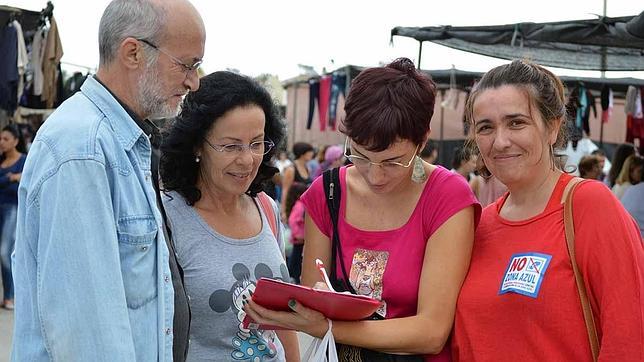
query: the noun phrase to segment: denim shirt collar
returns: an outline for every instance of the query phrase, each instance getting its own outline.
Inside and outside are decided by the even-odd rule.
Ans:
[[[103,112],[115,133],[119,141],[125,150],[131,150],[140,137],[144,135],[143,130],[137,124],[137,123],[121,104],[119,100],[104,86],[92,76],[87,78],[81,87],[81,92]]]

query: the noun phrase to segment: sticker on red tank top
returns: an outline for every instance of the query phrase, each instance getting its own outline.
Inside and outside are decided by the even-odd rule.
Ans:
[[[550,255],[538,253],[521,253],[512,255],[502,279],[501,286],[498,294],[500,295],[511,292],[520,294],[534,298],[538,297],[539,291],[551,259]]]

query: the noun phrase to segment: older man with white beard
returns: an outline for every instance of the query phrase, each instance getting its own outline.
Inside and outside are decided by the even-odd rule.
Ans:
[[[13,361],[169,361],[176,360],[185,360],[190,313],[170,242],[166,244],[167,237],[158,203],[157,157],[158,131],[149,119],[175,116],[184,95],[199,88],[197,71],[204,53],[205,33],[203,21],[194,7],[187,0],[113,0],[106,9],[99,25],[100,66],[95,77],[88,78],[79,92],[60,106],[45,123],[32,144],[20,182],[16,247],[13,261],[16,295]]]

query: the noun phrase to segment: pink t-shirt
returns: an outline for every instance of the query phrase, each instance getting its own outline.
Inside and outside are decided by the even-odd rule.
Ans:
[[[465,179],[439,166],[430,176],[419,200],[407,223],[400,228],[384,231],[367,231],[356,228],[346,222],[345,212],[346,206],[346,167],[340,168],[341,201],[338,224],[344,263],[353,287],[359,294],[372,296],[385,302],[379,312],[389,319],[416,315],[419,284],[427,240],[448,219],[461,210],[471,205],[475,206],[475,222],[478,223],[481,208]],[[331,239],[333,227],[327,207],[322,176],[316,180],[300,198],[319,230]],[[338,263],[336,270],[338,276],[343,275]],[[444,356],[445,351],[438,356]]]
[[[294,245],[297,244],[302,244],[304,239],[305,235],[304,212],[305,213],[304,205],[299,199],[294,204],[288,219],[288,224],[291,231],[290,238],[290,243]]]

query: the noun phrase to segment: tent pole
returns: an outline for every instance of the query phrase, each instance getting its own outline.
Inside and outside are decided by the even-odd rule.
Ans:
[[[421,60],[422,52],[423,42],[421,41],[419,41],[419,45],[418,62],[417,67],[420,71],[421,67]]]
[[[287,141],[286,150],[288,154],[288,151],[296,141],[297,121],[298,117],[297,116],[298,96],[299,82],[296,81],[294,84],[293,110],[292,119],[292,133],[291,144],[289,145]]]
[[[601,68],[600,78],[605,78],[605,69],[607,68],[606,49],[605,47],[601,47]],[[604,149],[603,148],[603,139],[604,123],[600,116],[600,148]],[[607,0],[603,0],[603,16],[606,17],[607,11]]]
[[[438,163],[442,165],[443,165],[444,157],[444,147],[443,143],[444,139],[444,129],[443,131],[444,125],[444,107],[441,105],[440,108],[440,133],[439,152]],[[441,103],[445,100],[444,99],[445,92],[442,88],[440,91],[441,101]]]

